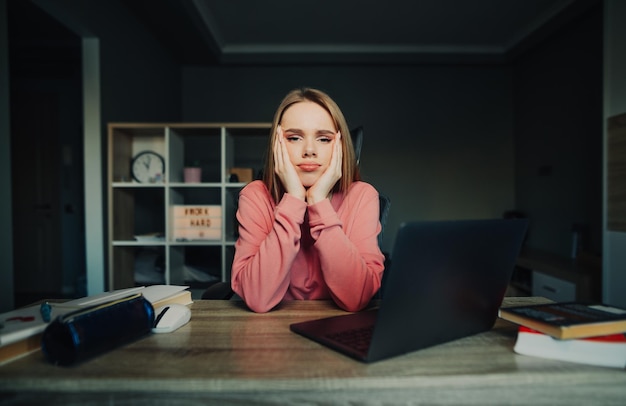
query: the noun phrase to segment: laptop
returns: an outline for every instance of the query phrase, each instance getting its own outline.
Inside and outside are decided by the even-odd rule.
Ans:
[[[527,219],[490,219],[485,220],[432,221],[428,222],[405,222],[399,227],[391,257],[391,267],[387,271],[383,297],[377,308],[349,314],[290,324],[290,330],[362,362],[374,362],[486,331],[493,327],[523,241],[527,225]]]

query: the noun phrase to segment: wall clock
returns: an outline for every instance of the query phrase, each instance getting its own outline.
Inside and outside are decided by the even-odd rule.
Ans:
[[[138,182],[143,183],[151,183],[162,182],[164,178],[165,168],[165,162],[163,157],[159,154],[153,151],[144,151],[139,153],[132,159],[131,168],[133,178]]]

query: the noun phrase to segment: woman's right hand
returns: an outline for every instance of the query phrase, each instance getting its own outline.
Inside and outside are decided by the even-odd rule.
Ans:
[[[273,149],[275,166],[275,172],[281,181],[286,192],[304,201],[306,196],[306,191],[297,173],[295,168],[291,162],[285,143],[285,139],[280,124],[277,128],[277,132]]]

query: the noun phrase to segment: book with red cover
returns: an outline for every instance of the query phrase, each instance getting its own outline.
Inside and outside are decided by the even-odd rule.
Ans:
[[[520,325],[514,351],[519,354],[584,364],[625,369],[626,365],[626,336],[622,334],[616,334],[576,339],[561,340]]]

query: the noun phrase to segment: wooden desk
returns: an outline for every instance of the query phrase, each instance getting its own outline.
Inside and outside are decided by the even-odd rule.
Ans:
[[[101,403],[105,404],[145,402],[141,404],[184,404],[206,402],[247,404],[298,404],[306,401],[316,404],[354,403],[363,404],[513,404],[622,404],[626,398],[626,373],[622,370],[586,366],[517,355],[512,350],[516,336],[516,327],[501,320],[488,332],[372,364],[364,364],[341,355],[289,331],[289,323],[344,313],[331,303],[323,301],[293,301],[268,314],[254,314],[244,308],[241,302],[223,301],[199,301],[192,304],[192,322],[173,333],[150,336],[75,367],[65,368],[47,364],[39,352],[0,367],[0,401],[12,399],[17,403],[66,404]],[[532,298],[506,298],[506,305],[538,301]]]

